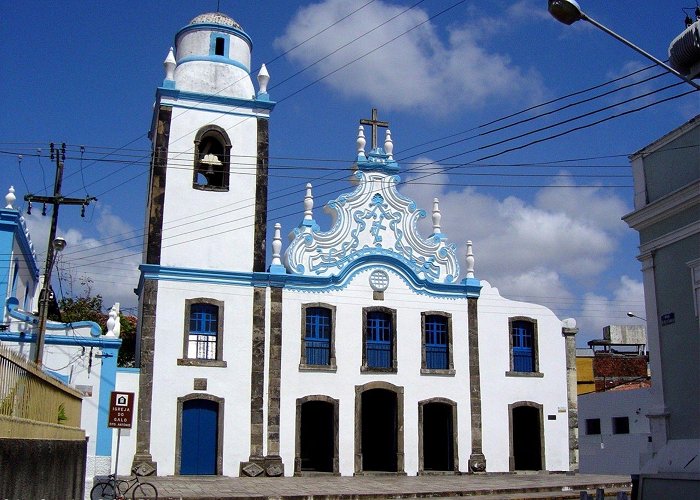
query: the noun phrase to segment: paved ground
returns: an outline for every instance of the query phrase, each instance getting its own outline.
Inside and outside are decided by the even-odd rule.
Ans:
[[[579,499],[582,489],[594,494],[596,488],[603,487],[611,499],[619,491],[630,492],[630,476],[531,473],[533,474],[501,474],[446,476],[402,476],[327,477],[237,478],[217,476],[174,476],[141,478],[156,485],[160,499],[286,499],[291,500],[412,498],[429,497],[433,499],[478,496],[483,500],[491,499],[574,498]]]

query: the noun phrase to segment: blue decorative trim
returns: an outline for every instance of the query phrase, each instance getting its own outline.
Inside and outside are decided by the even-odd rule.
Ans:
[[[368,153],[368,155],[358,154],[357,161],[358,169],[362,171],[376,171],[389,174],[398,172],[400,169],[398,164],[395,160],[391,159],[389,155],[385,153],[382,148],[378,147]]]
[[[215,32],[210,33],[210,55],[216,56],[216,40],[220,38],[224,41],[224,48],[222,56],[229,59],[229,51],[230,39],[228,35],[223,33]]]
[[[241,113],[237,112],[225,111],[220,109],[216,109],[199,105],[182,105],[178,103],[168,103],[164,104],[174,109],[197,110],[198,111],[207,111],[215,113],[219,115],[237,116],[247,118],[251,118],[251,117],[267,119],[268,117],[264,115],[257,115],[253,113]]]
[[[163,87],[158,87],[156,97],[158,101],[162,97],[166,97],[178,100],[188,100],[195,101],[199,104],[204,103],[218,104],[235,107],[243,107],[253,109],[260,109],[273,110],[276,103],[273,101],[263,101],[255,99],[245,99],[216,95],[172,89],[168,89]],[[198,105],[197,109],[201,109]]]
[[[112,452],[112,437],[113,429],[108,426],[109,406],[111,392],[115,390],[118,352],[121,343],[121,339],[109,339],[110,342],[118,342],[117,346],[111,348],[106,346],[102,346],[101,370],[97,427],[96,450],[96,455],[101,456],[111,456]]]
[[[229,26],[210,23],[205,23],[201,24],[187,25],[179,30],[175,37],[175,46],[177,46],[182,35],[191,31],[214,31],[234,35],[247,43],[252,52],[253,47],[253,43],[251,38],[243,31]]]
[[[140,372],[140,368],[130,367],[117,367],[117,373],[134,373],[139,374]]]
[[[286,274],[286,268],[282,265],[271,265],[267,271],[271,274]]]
[[[191,62],[212,62],[225,64],[234,66],[239,68],[246,72],[249,76],[250,72],[250,69],[238,61],[229,58],[224,56],[212,55],[191,55],[182,58],[177,61],[178,66],[184,64]]]
[[[153,280],[216,284],[238,286],[272,286],[312,292],[323,292],[345,289],[357,273],[376,267],[387,268],[395,272],[415,293],[444,298],[476,298],[480,296],[481,285],[479,280],[472,278],[463,280],[460,284],[436,283],[419,278],[411,266],[402,260],[396,258],[396,253],[377,254],[375,248],[366,253],[358,252],[356,258],[345,267],[338,275],[325,277],[299,275],[295,274],[251,273],[168,267],[149,264],[140,265],[141,275],[140,280]]]
[[[65,330],[75,328],[89,327],[91,336],[96,337],[100,337],[102,334],[102,329],[97,323],[90,321],[78,321],[80,322],[60,323],[46,322],[46,330]],[[28,323],[35,324],[39,324],[39,317],[18,310],[19,300],[15,297],[8,297],[6,306],[9,315],[14,318]]]
[[[24,259],[32,275],[38,278],[40,274],[40,271],[32,248],[25,232],[25,225],[18,210],[11,209],[0,209],[0,231],[14,232],[15,238],[24,256]],[[9,253],[13,248],[9,248]]]
[[[102,349],[118,350],[121,346],[122,340],[118,338],[108,338],[103,336],[98,339],[86,337],[79,337],[60,335],[45,335],[45,345],[51,345],[74,346],[94,347]],[[37,335],[32,333],[8,332],[2,332],[0,335],[0,341],[6,341],[24,343],[35,343]]]
[[[257,95],[257,99],[261,101],[269,101],[269,94],[266,92],[259,92]]]
[[[162,88],[170,89],[174,89],[176,88],[175,83],[175,81],[173,80],[164,79],[162,86]]]

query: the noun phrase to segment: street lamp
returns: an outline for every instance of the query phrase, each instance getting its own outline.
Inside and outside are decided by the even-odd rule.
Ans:
[[[700,91],[700,85],[677,71],[671,67],[598,22],[585,14],[575,0],[548,0],[548,10],[553,17],[566,25],[570,25],[577,21],[582,20],[590,23],[624,44],[631,48],[667,71],[677,76]]]
[[[647,321],[646,319],[636,315],[635,314],[631,312],[626,312],[627,316],[631,318],[636,318],[642,320],[646,322]]]
[[[56,253],[65,249],[66,245],[66,239],[59,237],[55,237],[51,242],[47,250],[47,257],[42,290],[40,293],[39,310],[39,321],[37,335],[37,342],[34,362],[38,365],[41,365],[43,360],[43,354],[45,342],[46,326],[48,311],[50,282],[51,278],[52,268],[55,263],[55,259]]]

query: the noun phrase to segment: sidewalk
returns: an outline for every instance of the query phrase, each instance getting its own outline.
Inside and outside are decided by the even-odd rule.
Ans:
[[[491,499],[564,498],[579,498],[580,491],[585,490],[594,494],[596,488],[605,488],[606,494],[612,497],[619,491],[629,492],[631,485],[629,476],[574,474],[525,473],[521,474],[500,474],[445,476],[380,476],[343,477],[327,476],[267,478],[236,478],[220,476],[170,476],[141,478],[157,486],[160,499],[248,499],[362,499],[444,497],[478,496]]]

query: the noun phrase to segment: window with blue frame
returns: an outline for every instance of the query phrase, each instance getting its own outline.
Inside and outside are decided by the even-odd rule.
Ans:
[[[335,306],[322,303],[302,304],[301,360],[300,369],[323,370],[335,370],[334,332],[335,328]]]
[[[430,371],[442,371],[453,369],[451,351],[451,317],[448,313],[436,312],[422,312],[422,319],[423,345],[422,368],[430,373]]]
[[[329,309],[322,307],[311,307],[306,309],[305,322],[305,344],[306,364],[313,365],[330,365],[330,359],[331,327],[332,316]]]
[[[530,318],[510,318],[509,322],[510,326],[512,370],[514,372],[538,372],[537,354],[536,321]]]
[[[183,359],[178,360],[178,364],[190,365],[225,366],[225,362],[222,361],[223,315],[224,303],[210,298],[197,298],[185,300],[184,354]]]
[[[364,308],[363,313],[364,324],[363,329],[364,337],[363,356],[363,370],[396,371],[396,314],[394,310],[382,307]]]
[[[199,359],[216,359],[216,349],[218,333],[218,307],[210,304],[192,304],[190,312],[189,344],[188,357]]]

